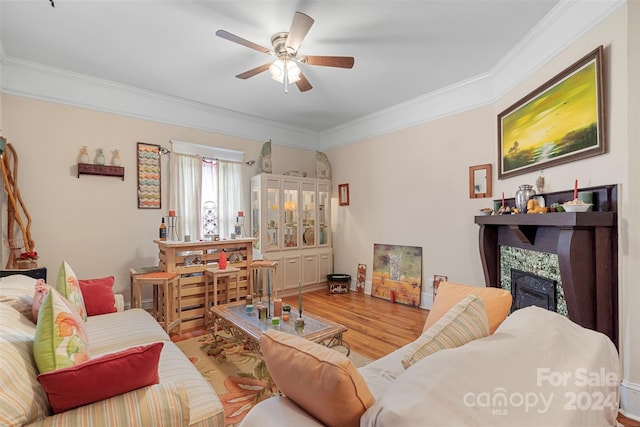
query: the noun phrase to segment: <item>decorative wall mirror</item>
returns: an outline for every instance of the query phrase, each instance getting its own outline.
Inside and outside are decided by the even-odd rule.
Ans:
[[[488,198],[492,196],[492,176],[491,174],[492,168],[491,164],[486,164],[482,165],[472,166],[469,169],[469,198]]]

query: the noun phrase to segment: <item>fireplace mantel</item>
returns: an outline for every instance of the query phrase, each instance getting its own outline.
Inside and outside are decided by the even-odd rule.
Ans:
[[[474,222],[480,226],[479,234],[480,254],[487,286],[500,287],[500,246],[510,246],[537,251],[557,254],[560,268],[560,272],[569,318],[582,326],[599,331],[609,336],[616,345],[618,337],[618,292],[617,211],[602,211],[601,212],[528,214],[476,216]],[[606,186],[607,194],[613,195],[613,199],[602,200],[602,206],[615,207],[615,186]]]

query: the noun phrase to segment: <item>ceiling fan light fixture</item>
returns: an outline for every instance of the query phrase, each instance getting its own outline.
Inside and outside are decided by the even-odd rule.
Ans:
[[[300,80],[300,75],[301,71],[295,62],[291,61],[284,61],[279,59],[270,64],[269,70],[273,79],[282,83],[284,82],[284,78],[285,76],[284,71],[286,67],[287,73],[287,79],[289,83],[294,83]]]
[[[284,62],[279,59],[275,61],[270,65],[269,70],[271,74],[272,79],[273,79],[282,83],[284,80]]]
[[[300,76],[301,72],[300,69],[295,62],[291,61],[287,61],[287,68],[288,80],[290,83],[294,83],[300,80]]]

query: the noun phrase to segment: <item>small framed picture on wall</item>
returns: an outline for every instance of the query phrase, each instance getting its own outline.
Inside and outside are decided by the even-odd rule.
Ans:
[[[338,187],[338,196],[339,206],[348,206],[349,204],[349,184],[339,184]]]

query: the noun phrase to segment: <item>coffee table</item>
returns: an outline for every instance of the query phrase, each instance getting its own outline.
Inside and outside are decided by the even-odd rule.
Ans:
[[[343,340],[342,334],[348,330],[345,326],[313,314],[303,311],[304,328],[296,328],[297,313],[292,312],[289,321],[280,320],[280,326],[273,326],[270,318],[265,320],[259,319],[258,312],[255,308],[251,313],[247,313],[244,300],[232,303],[213,306],[210,310],[211,322],[209,328],[216,344],[222,337],[216,332],[220,329],[242,342],[249,348],[259,352],[259,339],[263,332],[270,329],[276,329],[330,347],[342,346],[347,350],[346,356],[350,355],[350,348],[347,342]]]

